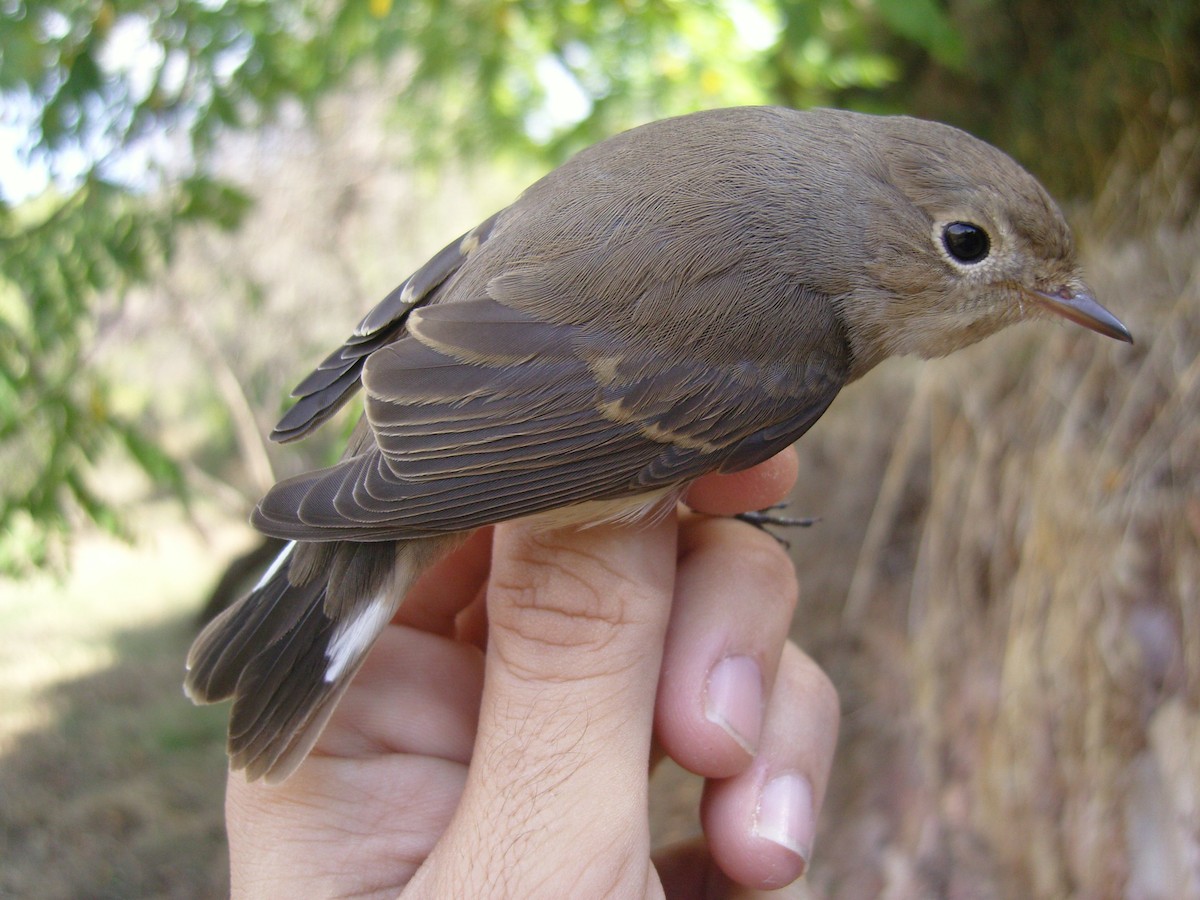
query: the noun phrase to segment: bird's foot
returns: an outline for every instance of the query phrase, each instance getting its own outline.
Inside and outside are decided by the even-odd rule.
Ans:
[[[779,515],[776,511],[786,507],[787,503],[779,503],[761,510],[746,512],[732,517],[747,523],[767,533],[786,549],[790,549],[790,542],[771,529],[777,528],[810,527],[820,521],[818,518],[806,517],[799,518]]]

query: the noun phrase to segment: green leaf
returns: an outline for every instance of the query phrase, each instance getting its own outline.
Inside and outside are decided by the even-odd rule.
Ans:
[[[912,41],[926,50],[940,63],[952,69],[962,68],[966,59],[966,48],[962,37],[954,27],[942,6],[935,0],[875,0],[874,5],[880,16],[895,33]]]

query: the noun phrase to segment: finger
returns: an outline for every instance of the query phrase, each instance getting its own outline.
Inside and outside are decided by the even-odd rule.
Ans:
[[[701,807],[701,819],[713,858],[725,874],[740,884],[759,889],[774,889],[790,883],[803,874],[811,857],[816,820],[825,792],[836,745],[839,716],[837,694],[831,682],[814,662],[789,641],[785,648],[775,686],[769,700],[759,751],[752,765],[734,778],[707,783]]]
[[[656,707],[656,736],[666,752],[684,768],[707,777],[726,778],[748,767],[758,747],[765,709],[798,596],[794,565],[772,537],[747,525],[726,519],[697,518],[684,525],[680,538],[680,559]]]
[[[747,888],[730,881],[714,862],[704,841],[699,839],[671,846],[655,853],[654,862],[662,883],[666,900],[693,900],[697,898],[740,900],[799,900],[812,896],[801,883],[794,883],[780,890],[762,891]]]
[[[675,521],[673,517],[635,528],[611,526],[538,533],[522,522],[497,527],[488,595],[489,630],[484,693],[475,752],[459,812],[426,870],[432,890],[443,865],[456,867],[456,896],[483,895],[494,877],[496,847],[505,848],[505,892],[511,895],[556,895],[547,884],[563,885],[573,896],[630,895],[643,891],[652,875],[647,818],[647,768],[655,691],[672,591],[675,556]],[[464,860],[479,861],[464,877]]]
[[[227,789],[226,819],[230,835],[234,896],[374,896],[408,882],[450,821],[465,783],[482,685],[483,655],[475,648],[417,630],[391,626],[386,628],[331,718],[314,751],[283,785],[248,783],[241,772],[230,772]]]
[[[393,620],[397,624],[408,626],[441,635],[454,635],[457,615],[475,599],[487,577],[490,561],[492,533],[490,528],[483,528],[471,533],[462,544],[429,567],[410,589]]]
[[[413,628],[389,626],[382,632],[359,673],[355,677],[315,747],[314,755],[364,759],[380,755],[406,753],[468,763],[473,746],[483,682],[483,656],[476,647]]]
[[[458,640],[471,644],[481,650],[486,649],[487,633],[487,616],[486,591],[481,587],[475,598],[458,614],[456,621],[456,635]]]
[[[790,447],[768,460],[745,471],[728,474],[709,475],[696,481],[688,490],[684,501],[689,508],[711,515],[729,516],[767,508],[786,499],[796,480],[799,464],[797,452]]]
[[[230,852],[233,897],[345,897],[394,896],[429,853],[451,817],[466,775],[466,766],[438,759],[390,757],[350,764],[326,757],[310,757],[284,785],[247,782],[242,772],[230,771],[227,782],[225,810]]]

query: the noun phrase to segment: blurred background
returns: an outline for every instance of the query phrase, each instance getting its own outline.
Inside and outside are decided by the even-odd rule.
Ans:
[[[333,459],[352,419],[341,417],[305,443],[279,448],[264,441],[295,383],[413,268],[574,150],[638,122],[707,107],[761,102],[916,114],[957,124],[1009,151],[1045,182],[1070,213],[1096,295],[1134,331],[1134,347],[1049,323],[1023,326],[943,362],[895,361],[847,391],[805,440],[794,510],[823,521],[791,539],[804,591],[793,634],[835,678],[845,714],[840,750],[807,888],[814,898],[1200,897],[1200,5],[1193,0],[550,0],[228,0],[0,3],[0,894],[5,897],[210,897],[228,890],[222,821],[224,708],[193,709],[181,694],[182,661],[202,609],[228,595],[228,567],[259,544],[244,517],[272,479]],[[669,769],[657,775],[656,829],[666,839],[694,834],[695,780]]]

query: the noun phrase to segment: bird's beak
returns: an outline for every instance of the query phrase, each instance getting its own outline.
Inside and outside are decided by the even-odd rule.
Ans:
[[[1111,313],[1101,305],[1085,290],[1073,290],[1065,286],[1052,293],[1034,290],[1025,292],[1029,298],[1043,308],[1089,329],[1109,337],[1133,344],[1133,339],[1128,329]]]

